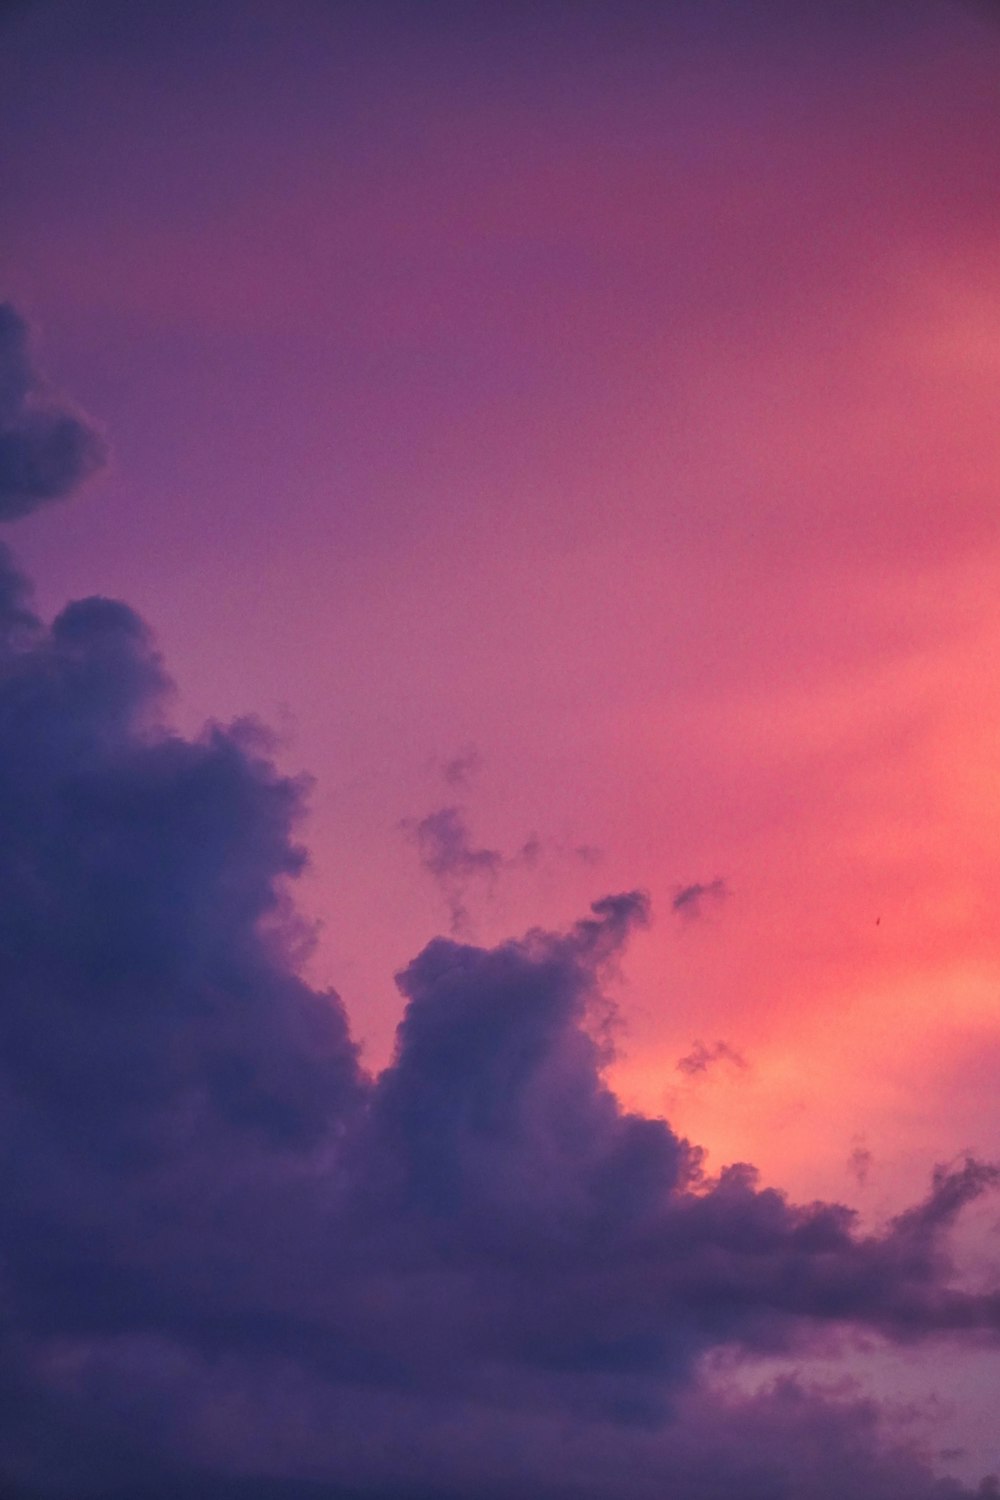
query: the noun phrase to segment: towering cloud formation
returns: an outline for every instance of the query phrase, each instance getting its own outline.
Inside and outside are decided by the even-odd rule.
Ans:
[[[104,445],[93,428],[52,396],[30,360],[26,323],[9,303],[0,303],[0,520],[11,520],[27,514],[46,502],[65,497],[81,481],[98,469],[104,461]]]
[[[534,932],[489,950],[437,938],[399,976],[405,1007],[392,1064],[375,1080],[361,1070],[338,997],[313,991],[294,972],[296,933],[284,890],[305,859],[293,836],[303,787],[274,770],[262,733],[245,723],[182,740],[163,721],[164,672],[145,626],[125,605],[98,598],[72,604],[47,628],[32,611],[28,586],[5,555],[0,572],[0,841],[0,1285],[5,1317],[0,1354],[0,1473],[12,1497],[178,1496],[268,1497],[591,1496],[596,1500],[722,1497],[957,1497],[914,1457],[884,1447],[871,1405],[828,1402],[790,1382],[751,1399],[713,1392],[700,1374],[704,1356],[723,1347],[769,1352],[800,1346],[819,1327],[856,1325],[894,1339],[998,1332],[1000,1295],[953,1285],[944,1237],[962,1206],[995,1181],[996,1170],[971,1161],[936,1176],[929,1197],[878,1236],[860,1235],[847,1208],[793,1205],[740,1165],[709,1181],[698,1153],[663,1121],[626,1111],[603,1079],[610,1052],[602,977],[648,909],[640,893],[604,897],[567,933]]]

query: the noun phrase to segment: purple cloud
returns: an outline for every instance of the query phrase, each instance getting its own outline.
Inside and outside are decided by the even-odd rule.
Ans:
[[[68,496],[77,485],[101,467],[105,459],[105,446],[93,427],[52,395],[31,362],[26,323],[9,303],[0,303],[0,520],[9,521],[31,513],[42,504]]]
[[[438,937],[398,977],[404,1007],[393,1060],[375,1079],[363,1072],[338,996],[313,990],[293,968],[299,938],[286,889],[306,861],[295,835],[305,784],[275,770],[263,732],[244,722],[185,740],[167,724],[167,679],[147,627],[126,605],[97,597],[71,604],[48,626],[33,611],[29,587],[5,552],[0,557],[0,1218],[0,1479],[11,1500],[190,1496],[234,1500],[413,1500],[474,1495],[605,1500],[771,1500],[955,1500],[969,1494],[881,1436],[879,1408],[784,1382],[754,1397],[718,1390],[705,1375],[708,1355],[805,1349],[819,1329],[856,1328],[891,1340],[995,1338],[1000,1329],[1000,1292],[958,1284],[947,1237],[963,1207],[997,1183],[998,1168],[972,1160],[936,1171],[928,1195],[878,1234],[862,1233],[844,1205],[792,1203],[743,1164],[706,1177],[701,1153],[662,1121],[624,1108],[605,1080],[610,1048],[604,980],[649,909],[642,892],[607,895],[566,932],[533,931],[489,949]],[[488,877],[500,856],[469,846],[462,821],[433,814],[426,856],[448,877],[454,861]]]
[[[500,851],[473,845],[462,808],[447,806],[432,812],[418,820],[408,819],[401,825],[415,842],[421,867],[432,876],[447,900],[452,933],[462,933],[468,929],[469,915],[466,900],[470,885],[481,881],[487,891],[492,891],[499,873],[506,861]]]
[[[565,846],[540,839],[536,834],[530,834],[512,855],[506,856],[499,850],[476,845],[469,830],[464,809],[455,804],[435,810],[419,819],[406,819],[399,825],[415,844],[421,867],[434,879],[447,902],[450,915],[450,929],[453,935],[468,935],[471,926],[468,897],[476,885],[489,896],[494,892],[500,872],[522,869],[534,870],[547,852],[565,855],[583,864],[592,865],[600,862],[602,852],[588,845]]]
[[[305,1481],[280,1434],[299,1426],[326,1495],[479,1492],[494,1454],[519,1432],[535,1494],[561,1493],[559,1430],[624,1461],[636,1432],[655,1434],[662,1483],[684,1446],[674,1412],[697,1389],[700,1357],[720,1347],[775,1351],[825,1324],[855,1324],[897,1338],[997,1330],[1000,1300],[951,1286],[944,1237],[961,1206],[992,1183],[995,1171],[972,1162],[936,1177],[931,1196],[878,1237],[857,1235],[850,1210],[834,1205],[795,1206],[739,1166],[706,1180],[699,1153],[661,1121],[625,1110],[605,1082],[602,977],[649,908],[639,892],[607,897],[566,933],[534,932],[490,950],[437,938],[399,976],[405,1007],[392,1064],[374,1081],[362,1074],[339,1001],[311,990],[290,970],[281,890],[305,859],[293,836],[303,788],[273,771],[259,734],[240,726],[187,742],[163,725],[164,673],[144,625],[125,606],[97,599],[70,606],[48,629],[30,615],[25,586],[7,564],[8,632],[0,680],[0,879],[2,1184],[5,1206],[0,1242],[10,1323],[2,1355],[11,1415],[3,1448],[9,1481],[54,1497],[216,1484],[248,1497],[262,1479]],[[710,1443],[701,1459],[685,1449],[691,1497],[743,1470]],[[803,1431],[820,1419],[822,1407],[804,1402]],[[602,1494],[634,1493],[610,1477]]]

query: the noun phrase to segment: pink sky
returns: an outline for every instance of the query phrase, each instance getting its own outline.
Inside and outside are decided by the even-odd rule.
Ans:
[[[822,19],[777,4],[738,24],[726,7],[656,12],[484,11],[423,32],[404,11],[334,23],[306,4],[294,28],[249,5],[246,37],[200,21],[182,45],[142,46],[88,31],[87,7],[42,8],[23,22],[27,66],[15,80],[0,66],[13,218],[0,238],[3,290],[40,323],[46,368],[110,432],[115,463],[80,502],[25,520],[11,537],[47,611],[84,592],[125,597],[152,623],[177,686],[179,723],[255,712],[282,734],[281,763],[314,776],[301,905],[323,923],[308,973],[340,990],[373,1067],[387,1059],[402,1005],[391,978],[448,919],[447,903],[400,823],[461,803],[475,845],[511,859],[494,882],[469,881],[467,935],[481,942],[572,920],[605,890],[648,889],[656,920],[631,946],[620,979],[619,1092],[707,1146],[712,1167],[744,1158],[800,1197],[844,1198],[877,1222],[921,1191],[932,1162],[996,1149],[1000,1011],[998,708],[1000,701],[1000,197],[1000,28],[987,6],[917,0],[910,6],[830,6]],[[677,1071],[695,1041],[724,1041],[745,1060]],[[673,913],[677,889],[718,879],[726,891]],[[458,786],[441,769],[471,745],[480,762]],[[997,1462],[995,1440],[981,1434],[974,1462]],[[536,835],[538,860],[512,857]]]

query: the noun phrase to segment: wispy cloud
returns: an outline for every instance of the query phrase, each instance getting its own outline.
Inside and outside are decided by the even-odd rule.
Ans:
[[[443,763],[442,772],[445,781],[449,786],[461,789],[466,789],[482,767],[482,758],[477,748],[472,745],[464,747]]]
[[[488,893],[494,889],[497,877],[506,862],[500,851],[473,843],[462,808],[448,805],[417,819],[404,820],[401,826],[414,842],[422,868],[435,880],[448,902],[452,932],[465,932],[469,921],[467,898],[470,887],[479,882]]]
[[[686,918],[696,918],[702,915],[706,904],[722,902],[730,893],[726,881],[719,876],[707,882],[695,882],[677,888],[671,903],[672,910]]]
[[[711,1045],[697,1039],[693,1044],[691,1051],[676,1063],[677,1070],[689,1076],[693,1076],[705,1073],[715,1064],[727,1062],[740,1070],[747,1070],[748,1064],[744,1057],[725,1041],[719,1040]]]
[[[874,1161],[874,1156],[872,1152],[863,1141],[857,1141],[854,1145],[848,1158],[847,1166],[851,1174],[861,1187],[866,1186]]]

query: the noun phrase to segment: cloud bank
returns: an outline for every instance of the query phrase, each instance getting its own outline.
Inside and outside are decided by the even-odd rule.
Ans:
[[[306,858],[295,836],[305,785],[276,771],[262,731],[244,722],[185,740],[165,720],[167,678],[146,625],[124,604],[97,598],[74,602],[48,626],[34,614],[29,586],[5,552],[0,563],[0,1235],[0,1475],[12,1500],[199,1495],[241,1500],[483,1496],[787,1500],[943,1500],[968,1493],[886,1438],[878,1407],[784,1382],[751,1398],[715,1388],[704,1375],[708,1355],[805,1349],[818,1330],[859,1328],[891,1340],[994,1338],[1000,1329],[1000,1293],[957,1284],[947,1236],[962,1208],[997,1181],[997,1169],[972,1160],[935,1174],[927,1197],[877,1235],[861,1233],[845,1206],[792,1203],[740,1164],[708,1179],[700,1152],[663,1121],[626,1110],[604,1080],[612,1044],[603,979],[649,911],[641,892],[607,895],[566,932],[533,931],[490,949],[437,937],[397,977],[404,1005],[393,1062],[376,1078],[362,1070],[340,999],[308,987],[294,969],[300,939],[286,890]]]

